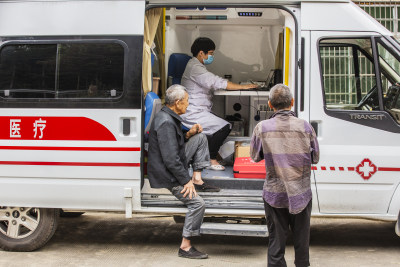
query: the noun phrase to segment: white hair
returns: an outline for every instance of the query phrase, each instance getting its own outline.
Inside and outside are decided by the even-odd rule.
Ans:
[[[177,84],[171,86],[166,90],[165,103],[165,104],[170,106],[174,105],[177,100],[181,100],[184,99],[185,95],[187,92],[186,88],[184,86]]]

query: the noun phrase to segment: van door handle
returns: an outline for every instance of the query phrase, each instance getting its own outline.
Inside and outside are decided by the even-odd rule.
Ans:
[[[122,128],[123,131],[123,135],[127,135],[126,136],[130,134],[130,119],[123,119],[123,128],[122,126],[123,130]]]
[[[318,127],[319,123],[316,121],[311,121],[311,126],[313,127],[316,134],[317,137],[318,135]]]

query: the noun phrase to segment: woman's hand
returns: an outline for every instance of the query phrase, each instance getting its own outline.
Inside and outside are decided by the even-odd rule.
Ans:
[[[259,87],[257,84],[248,84],[244,85],[240,85],[244,88],[240,88],[245,90],[252,89]]]
[[[256,84],[238,84],[228,81],[226,89],[229,90],[247,90],[256,88],[259,86]]]

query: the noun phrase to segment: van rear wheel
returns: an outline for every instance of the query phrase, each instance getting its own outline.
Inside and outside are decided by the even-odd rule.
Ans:
[[[22,207],[0,207],[0,248],[7,251],[16,251],[23,252],[35,250],[45,245],[53,235],[57,227],[59,218],[59,209],[30,208]]]

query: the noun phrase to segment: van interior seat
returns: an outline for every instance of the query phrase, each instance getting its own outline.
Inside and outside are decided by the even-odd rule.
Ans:
[[[151,123],[157,113],[161,110],[162,106],[161,100],[158,96],[158,95],[153,92],[149,92],[146,96],[145,101],[145,138],[147,138],[150,129]]]
[[[182,53],[174,53],[170,55],[168,63],[168,77],[172,77],[172,83],[168,85],[179,84],[181,83],[181,79],[185,69],[188,62],[191,58],[189,55]]]

